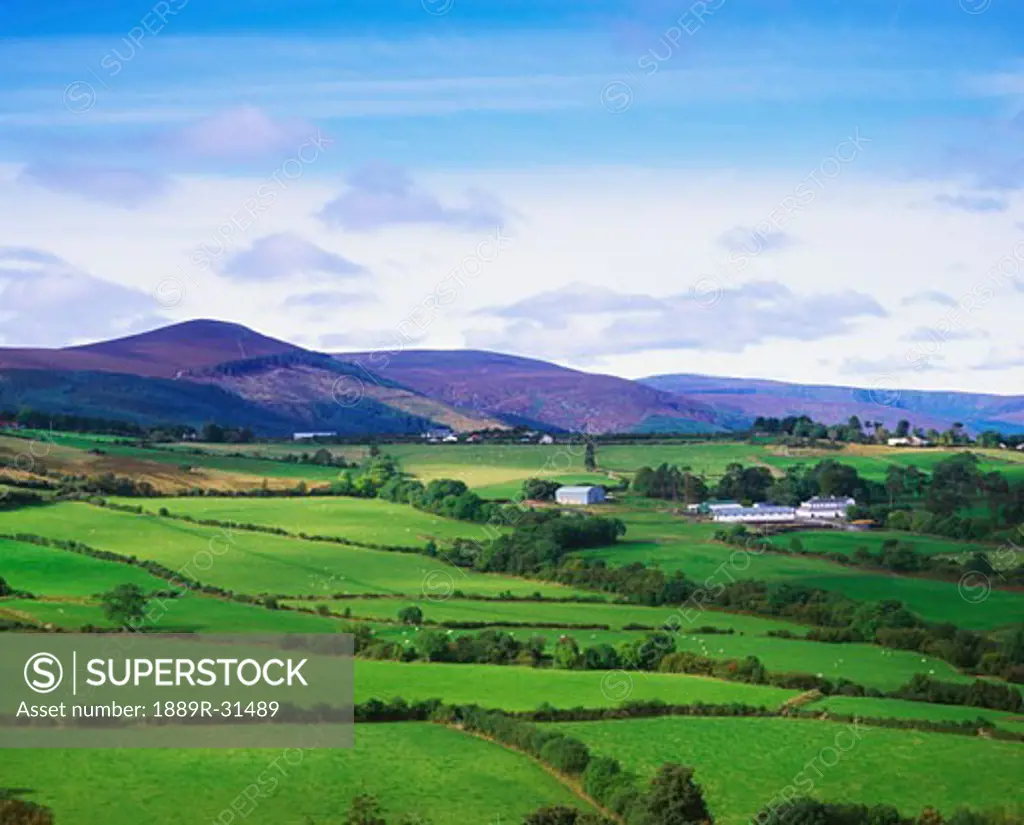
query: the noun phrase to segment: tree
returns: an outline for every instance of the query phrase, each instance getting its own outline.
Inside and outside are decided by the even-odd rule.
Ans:
[[[712,823],[713,818],[704,800],[701,787],[693,780],[693,769],[676,763],[666,763],[660,768],[652,781],[645,803],[647,817],[645,821],[651,825],[683,825],[683,823]]]
[[[145,615],[146,607],[148,600],[144,593],[137,585],[129,584],[122,584],[101,595],[100,600],[105,617],[110,621],[123,627],[135,627]]]
[[[22,791],[15,789],[0,788],[0,823],[7,825],[53,825],[54,820],[52,810],[39,804],[16,798]]]
[[[589,472],[597,470],[596,451],[593,440],[588,440],[586,443],[584,459],[584,467]]]
[[[398,619],[402,624],[411,625],[418,625],[422,624],[423,618],[422,610],[416,605],[404,607],[398,611]]]
[[[906,474],[904,468],[899,465],[892,464],[888,466],[886,471],[885,486],[890,498],[890,508],[893,507],[896,497],[904,494],[906,490],[905,479]]]
[[[2,577],[0,577],[0,597],[8,596],[13,593],[13,589],[9,586],[6,580]]]
[[[540,808],[527,816],[523,821],[523,825],[576,825],[579,819],[580,813],[577,809],[560,805]]]
[[[354,796],[345,820],[346,825],[388,825],[383,817],[383,811],[377,796],[364,792]]]
[[[572,637],[563,635],[559,639],[554,648],[553,657],[554,667],[562,669],[574,669],[579,667],[582,662],[582,656],[578,644]]]
[[[548,500],[554,500],[556,491],[562,484],[548,479],[530,478],[523,481],[522,492],[522,497],[527,500],[543,501]]]
[[[979,491],[981,480],[977,456],[972,453],[962,453],[942,460],[934,465],[926,499],[928,510],[943,516],[947,516],[970,504]]]
[[[203,442],[218,443],[222,443],[225,439],[225,431],[223,427],[213,422],[208,422],[203,426],[200,438]]]
[[[910,434],[911,426],[909,421],[905,419],[902,419],[898,421],[895,433],[895,437],[905,438]]]

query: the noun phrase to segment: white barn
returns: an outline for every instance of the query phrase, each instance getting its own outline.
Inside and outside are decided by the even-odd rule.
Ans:
[[[721,508],[714,513],[713,518],[714,522],[735,523],[758,523],[789,522],[795,520],[796,508],[792,507],[762,504],[757,504],[752,507],[744,507],[740,506],[728,508]]]
[[[713,514],[721,510],[741,507],[742,506],[738,501],[732,500],[709,500],[704,502],[688,504],[686,510],[691,513]]]
[[[847,508],[856,505],[856,500],[851,497],[821,497],[815,496],[801,504],[796,511],[798,517],[804,519],[845,519],[847,515]]]
[[[600,503],[605,500],[605,493],[603,488],[598,486],[561,486],[555,492],[556,503],[568,505],[586,505]]]

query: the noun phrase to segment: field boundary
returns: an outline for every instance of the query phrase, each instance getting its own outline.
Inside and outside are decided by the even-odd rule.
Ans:
[[[625,819],[603,806],[587,794],[580,784],[575,780],[561,773],[534,756],[525,751],[457,724],[446,724],[445,727],[493,744],[529,759],[566,788],[578,798],[590,805],[604,816],[621,825],[626,825]]]

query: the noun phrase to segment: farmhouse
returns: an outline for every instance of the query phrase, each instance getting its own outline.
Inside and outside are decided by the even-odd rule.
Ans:
[[[434,441],[440,441],[454,435],[454,431],[450,428],[446,427],[439,427],[426,430],[421,436],[422,438]]]
[[[549,445],[554,443],[554,438],[549,434],[544,434],[539,438],[538,443],[545,445]]]
[[[338,434],[335,432],[297,432],[293,434],[293,441],[311,440],[317,438],[325,438],[334,437]]]
[[[562,486],[555,491],[556,503],[568,505],[588,505],[603,502],[605,498],[604,488],[596,486]]]
[[[926,447],[931,446],[931,441],[915,435],[900,437],[892,437],[887,439],[888,446],[897,446]]]
[[[856,505],[855,499],[851,497],[815,497],[803,502],[796,511],[797,517],[805,519],[845,519],[847,514],[847,508]]]
[[[722,508],[715,512],[713,518],[715,522],[736,523],[756,523],[789,522],[794,520],[796,512],[794,507],[773,505],[759,503],[751,507],[742,507],[742,506]]]

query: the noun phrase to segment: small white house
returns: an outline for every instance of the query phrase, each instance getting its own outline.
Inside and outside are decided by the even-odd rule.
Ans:
[[[723,508],[714,513],[713,518],[714,522],[733,523],[760,523],[789,522],[795,520],[796,508],[792,507],[762,504],[757,504],[752,507],[741,507]]]
[[[571,505],[588,505],[604,502],[606,493],[602,487],[594,486],[562,486],[555,491],[555,499],[558,504]]]
[[[303,432],[301,433],[297,432],[293,434],[293,441],[312,440],[316,438],[328,438],[337,436],[337,432]]]
[[[548,434],[544,434],[539,438],[538,443],[544,445],[550,445],[554,443],[554,439],[552,435]]]
[[[458,436],[453,433],[444,437],[442,441],[446,443],[457,443],[459,440]]]
[[[845,519],[847,515],[847,508],[857,505],[855,499],[851,497],[820,497],[816,496],[800,504],[796,511],[797,517],[804,519]]]
[[[926,447],[931,446],[931,442],[916,435],[901,437],[892,437],[887,439],[888,446]]]

